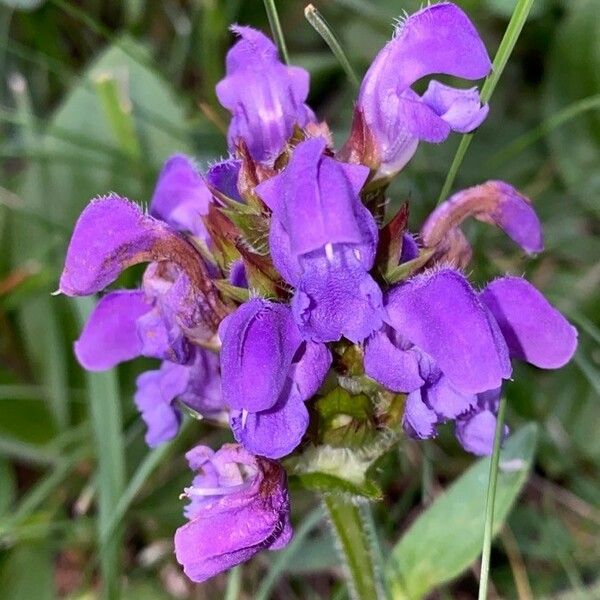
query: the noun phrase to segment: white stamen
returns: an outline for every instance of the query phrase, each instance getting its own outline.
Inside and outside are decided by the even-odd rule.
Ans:
[[[219,495],[228,495],[248,488],[251,482],[246,482],[241,484],[232,486],[207,488],[193,487],[188,487],[184,488],[184,492],[179,496],[180,499],[184,498],[212,496]]]
[[[325,245],[325,253],[327,258],[329,262],[332,262],[334,257],[333,244],[329,243]]]
[[[354,251],[353,251],[356,258],[356,259],[360,261],[361,259],[361,254],[359,249],[355,248]]]
[[[248,414],[248,410],[244,409],[242,409],[242,429],[244,429],[246,425]]]

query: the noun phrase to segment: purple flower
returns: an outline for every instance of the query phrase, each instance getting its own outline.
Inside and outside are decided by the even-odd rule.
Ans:
[[[197,446],[185,455],[190,466],[197,473],[191,487],[185,488],[184,495],[191,499],[184,512],[189,522],[177,530],[174,538],[176,558],[192,581],[201,582],[238,564],[245,562],[264,549],[280,549],[287,545],[292,536],[292,530],[289,518],[289,503],[285,472],[278,464],[266,459],[253,456],[241,446],[227,443],[217,453],[204,446]]]
[[[463,275],[449,267],[424,273],[394,287],[386,297],[387,322],[395,330],[397,339],[389,341],[395,347],[394,362],[401,361],[411,368],[410,373],[418,372],[424,381],[431,379],[433,370],[438,369],[457,390],[468,395],[499,387],[503,379],[510,376],[511,370],[508,358],[508,350],[497,326]],[[367,341],[365,352],[365,365],[370,376],[369,366],[385,361],[379,335]],[[373,373],[384,386],[394,389],[382,372]],[[413,383],[418,385],[418,378],[411,376]],[[409,392],[413,389],[396,389],[395,391]]]
[[[272,458],[278,458],[289,454],[300,442],[308,426],[308,414],[304,402],[315,394],[322,382],[331,364],[331,356],[325,345],[312,342],[302,342],[289,307],[259,299],[254,299],[245,303],[223,321],[220,331],[222,342],[221,358],[222,366],[222,386],[224,402],[231,408],[231,426],[237,440],[253,453]]]
[[[495,225],[501,229],[528,254],[534,254],[543,251],[543,236],[541,224],[529,200],[510,185],[501,181],[490,181],[458,192],[437,207],[429,216],[421,229],[421,236],[424,246],[435,249],[434,260],[450,262],[459,267],[465,267],[469,262],[472,254],[470,246],[460,228],[461,223],[470,216],[478,220]]]
[[[482,106],[477,89],[456,89],[432,80],[422,97],[410,88],[417,80],[429,75],[440,73],[475,81],[485,76],[491,71],[491,61],[475,28],[463,11],[452,3],[445,2],[424,8],[400,23],[393,38],[378,54],[364,78],[359,93],[357,108],[376,150],[379,176],[390,176],[400,170],[414,154],[420,140],[435,143],[444,141],[451,131],[468,132],[478,127],[488,114],[487,104]]]
[[[577,330],[544,297],[534,286],[520,277],[508,276],[491,281],[480,294],[480,299],[490,310],[498,324],[506,342],[511,356],[545,369],[554,369],[562,367],[572,358],[577,346]]]
[[[192,245],[165,223],[142,213],[137,205],[113,194],[109,197],[94,200],[85,208],[77,223],[69,245],[59,288],[61,292],[71,296],[89,295],[100,291],[114,281],[124,269],[137,263],[154,261],[145,276],[144,289],[149,309],[159,306],[160,318],[169,322],[164,324],[167,330],[171,327],[170,321],[174,318],[190,340],[206,341],[210,337],[224,312],[203,260]],[[118,305],[133,314],[124,317],[130,324],[134,316],[140,317],[141,306],[139,294],[136,303],[129,308],[123,300]],[[99,316],[94,316],[97,325],[101,325]]]
[[[204,415],[213,415],[221,409],[217,358],[193,345],[211,340],[224,311],[202,259],[193,246],[166,223],[143,213],[138,206],[125,199],[114,195],[90,202],[79,218],[68,249],[64,270],[60,282],[60,290],[69,295],[86,295],[96,293],[117,279],[123,269],[141,262],[148,262],[141,290],[122,290],[111,292],[101,299],[87,321],[75,346],[75,354],[82,365],[89,370],[104,370],[141,355],[165,360],[160,370],[146,373],[139,377],[136,402],[149,427],[147,441],[152,446],[172,438],[179,428],[180,413],[173,403],[175,397]],[[203,210],[202,203],[207,198],[198,189],[207,190],[187,159],[176,157],[167,162],[157,186],[152,208],[154,213],[199,235],[201,230],[197,223]],[[198,207],[198,213],[188,210],[192,205]]]
[[[284,279],[296,288],[292,303],[295,319],[304,338],[319,342],[337,341],[343,336],[355,342],[361,341],[381,326],[383,313],[381,291],[368,272],[373,265],[377,241],[377,227],[373,217],[361,202],[359,193],[368,175],[368,169],[363,166],[346,164],[324,155],[325,139],[313,138],[298,145],[287,167],[278,175],[260,184],[255,190],[273,212],[269,242],[273,262]]]
[[[148,428],[145,440],[150,447],[154,447],[173,438],[179,430],[181,419],[181,412],[174,403],[176,399],[204,416],[212,418],[219,418],[224,408],[221,398],[219,366],[219,360],[217,355],[205,349],[194,347],[192,358],[185,365],[164,361],[159,370],[148,371],[140,375],[137,380],[137,389],[134,399],[137,407]]]
[[[234,151],[237,141],[242,140],[246,144],[253,158],[260,162],[270,162],[278,156],[291,136],[295,125],[302,127],[315,120],[314,114],[305,103],[309,89],[309,75],[304,69],[285,65],[280,62],[275,45],[262,33],[250,27],[235,26],[231,28],[241,39],[228,51],[226,62],[226,77],[217,84],[216,91],[220,103],[232,113],[232,119],[229,127],[228,138],[230,149]]]
[[[511,375],[509,357],[520,358],[542,368],[559,368],[569,361],[577,346],[577,332],[559,312],[551,306],[533,286],[521,278],[509,276],[492,281],[479,295],[475,293],[463,275],[451,268],[443,268],[417,276],[393,288],[386,299],[389,325],[371,336],[365,345],[365,372],[390,390],[408,394],[404,419],[405,431],[416,438],[434,437],[438,423],[455,419],[458,439],[468,451],[481,455],[491,452],[497,407],[489,398],[499,398],[502,381]]]

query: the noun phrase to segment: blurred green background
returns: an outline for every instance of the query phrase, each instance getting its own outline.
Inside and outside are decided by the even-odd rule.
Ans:
[[[135,375],[152,363],[139,360],[112,373],[88,376],[76,365],[70,348],[90,304],[53,296],[72,224],[90,198],[112,191],[146,204],[162,161],[173,152],[193,153],[203,166],[227,153],[221,128],[227,117],[215,102],[214,85],[223,75],[224,54],[232,41],[227,25],[238,21],[269,30],[261,0],[80,1],[0,0],[0,503],[0,597],[4,599],[96,598],[108,564],[124,598],[258,598],[346,598],[332,542],[311,493],[293,492],[293,520],[303,533],[291,554],[264,553],[229,576],[220,576],[204,586],[191,586],[181,575],[172,553],[172,533],[183,521],[178,494],[190,478],[182,454],[199,440],[217,446],[227,435],[191,421],[174,443],[149,454],[132,400]],[[492,99],[490,116],[476,135],[460,171],[455,189],[492,178],[507,180],[532,198],[545,227],[546,252],[528,261],[499,233],[481,224],[468,231],[476,249],[472,276],[479,282],[507,271],[527,275],[579,328],[581,345],[573,362],[558,372],[543,372],[520,364],[507,388],[509,425],[514,429],[533,420],[541,426],[532,474],[492,549],[492,598],[600,598],[600,301],[600,2],[596,0],[537,0]],[[384,555],[422,510],[425,503],[474,462],[445,431],[437,441],[425,444],[407,441],[382,464],[378,476],[385,489],[385,501],[373,507]],[[302,0],[277,2],[292,61],[311,71],[311,105],[331,126],[340,145],[348,129],[355,92],[324,43],[304,19]],[[355,68],[361,73],[391,34],[394,17],[420,8],[420,0],[321,0],[315,3],[339,36]],[[433,207],[459,141],[458,135],[442,146],[422,146],[390,190],[392,203],[410,198],[413,230]],[[466,0],[457,3],[470,13],[493,57],[515,5],[515,0]],[[433,591],[433,598],[476,598],[477,567]],[[105,75],[118,84],[121,104],[131,118],[118,128],[99,83]],[[133,269],[124,282],[133,285],[140,273]]]

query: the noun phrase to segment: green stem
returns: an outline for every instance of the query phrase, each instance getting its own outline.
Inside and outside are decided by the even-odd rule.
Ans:
[[[487,492],[485,517],[484,534],[481,564],[479,589],[478,600],[486,600],[487,594],[489,575],[491,546],[493,534],[493,521],[499,463],[500,448],[503,435],[504,422],[506,407],[506,399],[502,396],[500,403],[496,425],[493,450],[490,462],[489,478]]]
[[[493,62],[492,71],[485,81],[480,94],[482,103],[488,103],[499,80],[523,28],[533,4],[534,0],[519,0],[512,15]],[[452,187],[457,174],[474,134],[470,133],[463,136],[457,150],[438,199],[438,204],[447,198]]]
[[[360,81],[354,69],[342,47],[337,37],[327,22],[318,10],[312,4],[308,4],[304,11],[305,17],[309,23],[323,39],[339,62],[352,84],[358,89]]]
[[[264,0],[264,4],[272,34],[277,44],[282,58],[286,64],[289,64],[289,57],[285,40],[274,0]]]
[[[347,585],[351,598],[358,600],[375,600],[385,598],[385,593],[376,571],[372,551],[369,544],[369,536],[359,508],[351,500],[339,495],[335,496],[331,495],[323,497],[323,502],[328,514],[340,556],[346,567]]]

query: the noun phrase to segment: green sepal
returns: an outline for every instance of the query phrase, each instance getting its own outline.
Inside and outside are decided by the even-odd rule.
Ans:
[[[374,440],[376,433],[373,406],[370,399],[363,394],[353,396],[345,389],[338,387],[324,397],[318,399],[314,404],[317,430],[316,434],[318,441],[336,447],[356,448]]]
[[[270,226],[270,219],[263,213],[236,211],[224,208],[220,211],[228,217],[233,224],[240,230],[243,239],[247,245],[253,252],[262,256],[268,255],[268,238]]]
[[[436,250],[432,248],[426,248],[420,250],[419,256],[412,260],[401,264],[397,266],[389,272],[383,274],[386,281],[390,284],[396,283],[409,277],[418,270],[425,266],[429,261]]]
[[[375,476],[379,460],[398,443],[403,434],[401,425],[405,396],[380,390],[371,397],[364,395],[352,395],[342,388],[337,388],[315,403],[314,412],[316,419],[311,423],[313,439],[318,445],[308,445],[303,451],[288,458],[284,464],[293,484],[307,489],[324,493],[344,493],[373,500],[381,497],[381,491]],[[340,421],[340,415],[345,415],[346,423]]]
[[[238,287],[231,284],[228,280],[222,279],[212,280],[222,296],[240,303],[246,302],[250,298],[249,290],[246,288]]]

